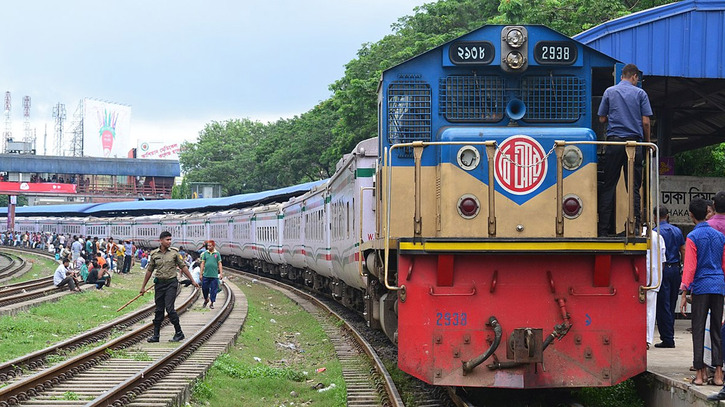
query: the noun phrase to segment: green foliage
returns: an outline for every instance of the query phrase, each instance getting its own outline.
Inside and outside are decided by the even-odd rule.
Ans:
[[[184,177],[180,185],[173,185],[171,195],[172,199],[189,199],[191,196],[191,192],[186,177]]]
[[[197,381],[194,385],[192,389],[192,397],[198,400],[206,400],[210,399],[213,395],[212,388],[205,382],[201,381]]]
[[[262,364],[257,364],[250,366],[246,365],[241,361],[230,358],[229,354],[224,354],[217,359],[214,364],[214,368],[231,377],[240,379],[259,378],[271,378],[289,380],[297,382],[302,382],[307,377],[302,373],[289,368],[277,368]]]
[[[67,392],[63,393],[62,398],[64,400],[78,400],[80,399],[77,393],[70,391],[65,391]]]
[[[245,119],[209,123],[201,133],[197,142],[184,144],[179,158],[183,169],[190,181],[221,182],[224,194],[255,192],[328,177],[333,172],[336,161],[362,140],[377,136],[377,86],[383,71],[485,24],[543,24],[571,36],[608,20],[648,8],[670,3],[671,0],[552,0],[531,1],[521,0],[440,0],[414,8],[412,15],[401,17],[392,27],[392,32],[378,41],[362,44],[355,58],[346,64],[344,76],[329,86],[333,96],[302,115],[265,124]]]
[[[725,143],[709,146],[702,148],[688,151],[680,153],[675,156],[675,170],[677,175],[703,176],[708,177],[725,177]]]
[[[618,407],[622,406],[637,407],[644,407],[644,402],[638,395],[636,391],[635,385],[633,380],[628,380],[615,386],[598,388],[582,388],[578,393],[579,402],[589,407]]]
[[[18,194],[16,203],[17,201],[16,207],[20,207],[29,205],[28,204],[28,200],[26,196],[24,195],[19,195]],[[1,195],[0,193],[0,207],[7,207],[9,203],[9,195]]]

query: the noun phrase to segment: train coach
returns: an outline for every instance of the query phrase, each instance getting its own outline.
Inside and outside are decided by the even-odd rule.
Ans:
[[[596,137],[593,114],[605,88],[617,82],[621,63],[543,26],[485,26],[384,71],[378,89],[379,137],[363,141],[338,162],[334,176],[295,197],[264,205],[187,214],[171,214],[121,218],[30,218],[17,224],[53,233],[78,224],[81,234],[129,238],[149,247],[157,245],[160,230],[170,230],[176,243],[196,248],[206,239],[214,239],[227,263],[305,284],[362,313],[371,328],[382,330],[399,347],[398,364],[403,371],[435,385],[513,388],[609,386],[646,370],[645,307],[645,256],[649,243],[635,223],[633,194],[620,194],[616,225],[622,236],[597,237],[597,152],[608,144]],[[645,220],[652,227],[652,191],[644,190]],[[657,162],[655,145],[628,143],[625,149],[647,148],[649,161]],[[645,188],[657,185],[657,171],[650,171]]]

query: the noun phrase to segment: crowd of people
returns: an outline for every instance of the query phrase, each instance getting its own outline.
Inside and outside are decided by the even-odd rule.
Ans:
[[[59,287],[68,286],[71,291],[79,291],[82,284],[94,284],[98,290],[110,284],[111,276],[115,273],[128,274],[137,262],[144,271],[148,267],[150,253],[146,248],[137,247],[131,240],[116,241],[113,237],[103,238],[79,235],[69,235],[46,232],[23,232],[5,231],[0,234],[0,245],[47,251],[53,254],[59,265],[54,276],[54,284]],[[201,268],[204,263],[199,256],[208,250],[206,242],[197,253],[184,250],[183,246],[179,249],[180,255],[192,274],[194,282],[202,284]],[[216,256],[216,260],[220,258],[217,251]],[[192,284],[190,280],[187,285]]]
[[[675,348],[674,325],[677,298],[681,294],[680,311],[684,314],[689,303],[693,349],[693,363],[690,369],[696,373],[690,382],[697,386],[707,384],[723,386],[725,379],[723,372],[725,325],[723,321],[723,311],[725,291],[725,190],[716,194],[712,202],[697,197],[689,203],[689,216],[695,227],[685,238],[680,229],[670,224],[668,209],[663,206],[653,214],[658,220],[658,226],[652,231],[652,247],[647,257],[650,281],[648,285],[660,287],[647,294],[647,348],[653,343],[655,319],[661,342],[654,344],[655,348]],[[719,393],[708,397],[709,400],[725,400],[725,386]],[[707,351],[711,360],[705,360]]]

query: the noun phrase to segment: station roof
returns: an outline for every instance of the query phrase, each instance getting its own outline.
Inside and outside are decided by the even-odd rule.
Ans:
[[[78,174],[89,175],[143,176],[166,177],[176,177],[180,175],[180,166],[178,160],[168,160],[120,158],[82,157],[51,156],[12,154],[0,154],[1,167],[3,172],[24,173]]]
[[[646,10],[609,21],[577,35],[574,39],[626,63],[635,63],[644,74],[643,87],[649,95],[656,119],[664,123],[665,135],[672,144],[668,155],[717,143],[725,142],[725,0],[685,0]]]
[[[231,197],[195,199],[134,201],[62,205],[48,205],[16,208],[15,213],[17,217],[50,216],[84,217],[91,216],[99,217],[112,216],[134,216],[170,213],[183,213],[202,212],[225,209],[244,208],[274,202],[282,202],[292,197],[301,195],[318,186],[323,184],[328,180],[320,180],[274,190],[230,196]],[[7,216],[7,208],[0,208],[0,216]]]

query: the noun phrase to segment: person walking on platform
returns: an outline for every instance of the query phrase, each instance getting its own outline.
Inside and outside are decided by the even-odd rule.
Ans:
[[[177,268],[193,282],[193,278],[177,249],[171,246],[172,236],[170,232],[164,230],[160,235],[160,247],[152,252],[144,278],[140,293],[144,295],[146,285],[155,271],[155,305],[154,332],[147,342],[159,342],[160,331],[165,309],[170,321],[175,329],[175,334],[170,341],[177,342],[185,338],[179,322],[179,318],[174,305],[178,288]],[[194,281],[193,285],[199,289],[199,284]]]
[[[210,239],[207,243],[207,250],[200,256],[202,275],[202,291],[204,298],[203,308],[210,302],[210,308],[213,309],[218,291],[219,283],[219,279],[223,277],[223,271],[221,255],[215,248],[215,241]]]
[[[650,116],[653,114],[647,94],[644,90],[636,86],[640,78],[640,72],[637,66],[633,64],[628,64],[622,69],[621,80],[618,84],[605,89],[598,111],[600,123],[607,123],[607,141],[625,142],[629,141],[650,142]],[[604,181],[599,193],[599,201],[598,210],[599,214],[598,231],[599,236],[606,236],[611,234],[612,216],[614,212],[615,190],[623,167],[626,180],[628,172],[626,151],[624,145],[606,145],[604,153],[604,158],[602,162]],[[635,150],[634,171],[634,191],[630,191],[634,196],[634,212],[636,228],[641,225],[640,200],[640,190],[642,182],[643,166],[643,156],[642,147],[638,146]]]
[[[669,223],[669,211],[667,207],[660,206],[658,214],[656,210],[654,214],[658,219],[658,225],[655,229],[665,241],[666,253],[666,260],[663,269],[661,286],[657,298],[656,321],[661,341],[653,346],[659,348],[674,348],[674,324],[676,303],[681,282],[681,264],[685,251],[685,239],[680,229]]]
[[[707,204],[702,198],[695,198],[690,202],[689,207],[690,216],[695,225],[694,229],[687,235],[684,267],[681,286],[683,292],[681,302],[681,310],[683,314],[686,306],[686,289],[691,292],[692,302],[691,307],[693,351],[693,366],[696,370],[696,375],[692,381],[693,385],[704,385],[707,379],[707,369],[704,363],[704,340],[708,310],[710,314],[711,364],[716,368],[713,383],[719,385],[723,385],[723,363],[721,343],[721,328],[723,312],[723,297],[725,293],[725,270],[723,266],[725,262],[725,236],[711,227],[705,220],[707,212]]]

